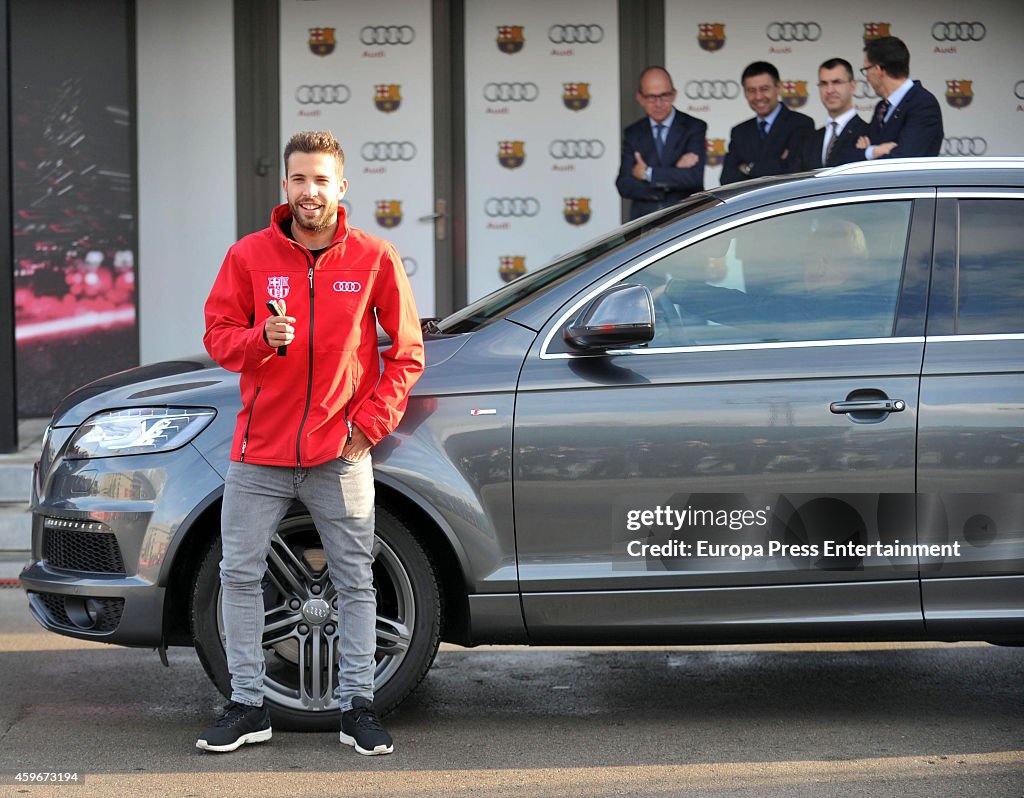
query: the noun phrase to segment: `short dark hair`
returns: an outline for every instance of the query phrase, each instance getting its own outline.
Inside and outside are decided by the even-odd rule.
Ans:
[[[673,88],[675,90],[673,81],[670,74],[664,66],[658,65],[648,65],[641,73],[638,80],[638,92],[642,92],[642,81],[646,75],[652,72],[659,71],[665,74]]]
[[[851,81],[854,79],[854,73],[852,65],[844,59],[840,58],[830,58],[822,63],[819,67],[819,71],[823,69],[828,70],[834,69],[838,67],[843,67]]]
[[[334,156],[338,163],[339,176],[344,166],[344,153],[335,136],[329,131],[305,131],[293,135],[288,142],[284,150],[284,161],[285,177],[288,173],[288,159],[292,153],[297,152],[312,154],[325,154]]]
[[[910,54],[908,49],[902,40],[896,37],[891,36],[870,40],[865,43],[864,51],[870,64],[876,65],[893,78],[905,78],[909,76]]]
[[[756,61],[747,66],[744,70],[741,77],[741,83],[745,81],[747,78],[763,74],[767,74],[772,77],[774,82],[780,82],[780,75],[778,70],[774,65],[769,62],[763,61]]]

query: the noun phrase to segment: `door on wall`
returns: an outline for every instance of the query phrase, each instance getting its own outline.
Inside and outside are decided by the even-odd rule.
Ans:
[[[353,225],[392,241],[401,255],[422,317],[434,315],[437,304],[435,280],[435,245],[447,238],[446,198],[435,196],[435,109],[444,106],[435,95],[432,8],[431,0],[324,0],[316,3],[280,0],[280,129],[282,146],[297,131],[326,128],[334,132],[345,151],[345,175],[350,185],[343,202]]]

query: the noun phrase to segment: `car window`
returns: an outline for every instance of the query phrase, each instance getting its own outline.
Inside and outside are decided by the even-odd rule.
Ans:
[[[736,227],[673,252],[627,279],[648,286],[655,300],[656,332],[651,347],[680,346],[889,337],[893,332],[912,204],[909,200],[823,207],[777,216]]]
[[[1024,200],[964,200],[959,203],[960,219],[960,251],[957,293],[957,334],[1024,333],[1024,226],[1020,223],[1024,216]]]

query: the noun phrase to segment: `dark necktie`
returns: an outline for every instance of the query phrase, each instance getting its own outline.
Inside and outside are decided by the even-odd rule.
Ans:
[[[825,158],[823,162],[823,166],[828,164],[829,159],[834,150],[836,144],[838,133],[838,126],[837,122],[833,120],[830,124],[831,126],[831,136],[825,154]]]
[[[883,100],[876,106],[875,115],[873,121],[873,125],[879,128],[883,125],[890,106],[889,100]]]
[[[663,133],[666,126],[662,124],[655,124],[655,133],[654,137],[655,141],[657,155],[660,163],[662,160],[664,143],[663,142]]]
[[[761,139],[766,138],[768,130],[768,124],[766,120],[762,119],[758,123]]]

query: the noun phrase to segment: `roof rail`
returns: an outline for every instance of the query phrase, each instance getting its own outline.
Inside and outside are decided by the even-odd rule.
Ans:
[[[942,169],[1024,169],[1024,157],[1004,157],[948,156],[929,158],[898,158],[849,163],[816,171],[814,176],[821,177],[836,175],[844,175],[920,171]]]

